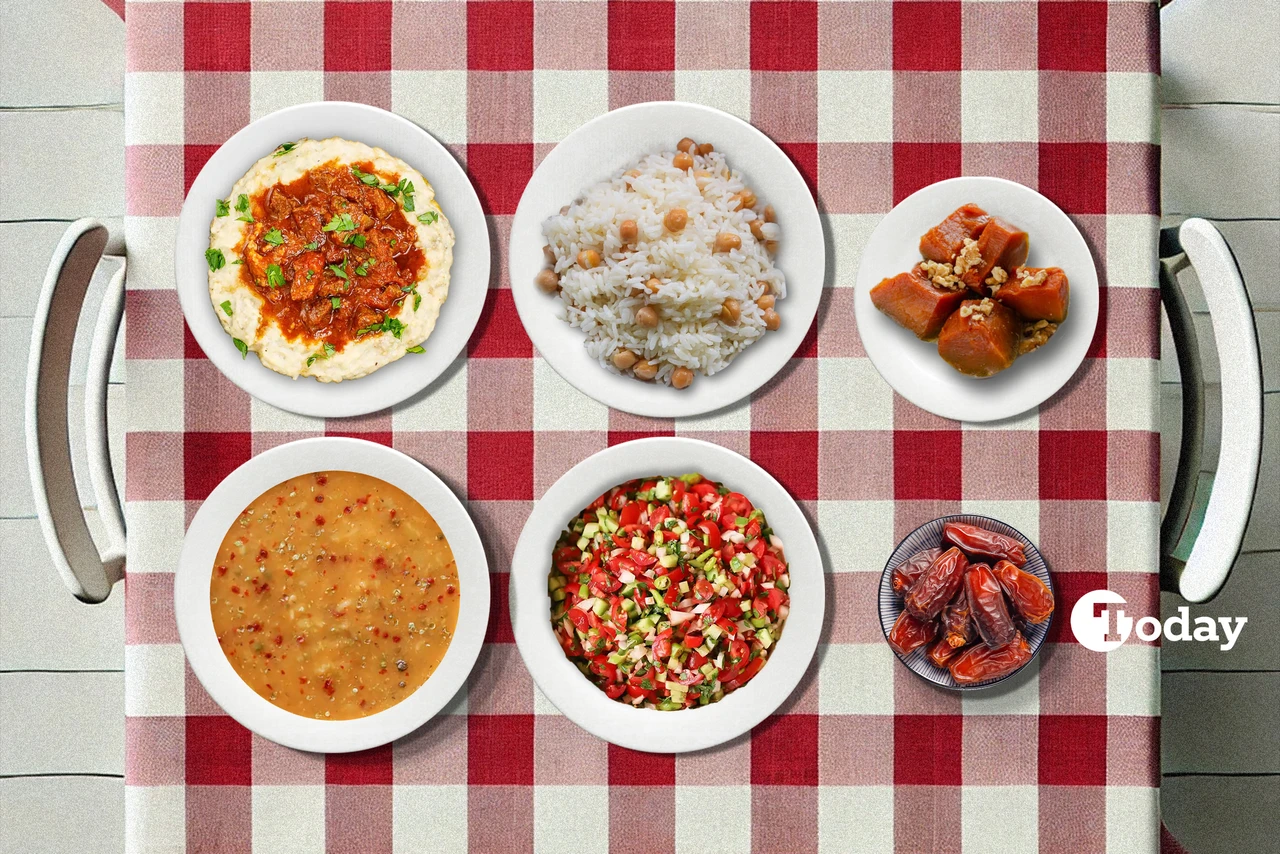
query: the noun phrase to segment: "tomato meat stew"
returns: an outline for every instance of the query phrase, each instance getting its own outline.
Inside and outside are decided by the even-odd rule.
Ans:
[[[288,184],[278,183],[250,197],[242,196],[236,206],[251,221],[239,250],[245,262],[240,271],[241,280],[262,298],[262,325],[273,319],[287,339],[317,341],[340,351],[346,343],[372,332],[390,331],[398,337],[399,323],[394,317],[407,299],[416,299],[416,281],[425,260],[416,231],[395,198],[411,199],[413,185],[394,176],[375,175],[369,162],[340,167],[336,162],[315,167]]]
[[[789,611],[789,575],[781,541],[773,535],[762,512],[745,496],[695,474],[628,481],[598,497],[562,532],[554,552],[549,581],[552,627],[568,658],[611,699],[649,709],[676,710],[715,703],[759,674],[780,635]]]

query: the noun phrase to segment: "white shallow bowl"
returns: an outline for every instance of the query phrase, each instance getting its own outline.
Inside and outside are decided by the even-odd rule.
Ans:
[[[682,102],[650,102],[620,108],[588,122],[561,141],[537,168],[524,191],[512,224],[509,259],[513,298],[523,324],[537,350],[560,375],[585,394],[613,408],[637,414],[666,417],[694,416],[723,408],[749,395],[781,370],[798,349],[815,318],[825,278],[825,241],[814,198],[796,166],[772,140],[742,119],[709,107]],[[544,265],[542,223],[592,185],[611,177],[649,153],[672,150],[683,136],[712,143],[764,202],[774,206],[783,233],[774,262],[786,277],[787,295],[777,306],[783,325],[748,347],[725,369],[710,377],[699,375],[685,391],[612,373],[588,355],[585,348],[585,334],[559,317],[560,299],[538,291],[533,280]]]
[[[859,334],[868,357],[892,388],[917,406],[943,417],[975,423],[1012,417],[1039,405],[1059,390],[1077,371],[1092,341],[1099,314],[1099,285],[1093,258],[1081,233],[1063,211],[1041,194],[1021,184],[994,177],[960,177],[928,185],[900,202],[873,231],[862,256],[855,287],[855,313]],[[973,378],[957,372],[939,356],[935,342],[923,342],[873,306],[869,291],[882,280],[920,263],[919,238],[961,205],[970,202],[1024,229],[1029,235],[1028,267],[1060,266],[1069,278],[1070,298],[1068,318],[1044,347],[1015,361],[1011,367],[990,378]]]
[[[250,730],[274,742],[300,750],[329,753],[353,752],[382,745],[413,731],[437,714],[464,684],[480,651],[488,621],[490,601],[488,566],[478,532],[460,501],[436,475],[412,458],[385,446],[359,439],[324,437],[295,441],[264,452],[240,466],[215,488],[196,514],[188,528],[175,581],[174,600],[177,625],[188,663],[212,699],[229,715]],[[439,524],[453,552],[458,568],[460,607],[455,635],[436,671],[412,695],[385,710],[363,718],[335,721],[309,719],[275,706],[250,688],[233,669],[216,639],[210,608],[210,583],[218,547],[241,511],[262,493],[289,478],[317,471],[350,471],[370,475],[398,487],[421,504]]]
[[[236,133],[211,156],[191,186],[180,215],[176,245],[176,285],[183,313],[197,343],[219,370],[241,389],[278,408],[317,418],[361,415],[386,408],[417,394],[443,373],[465,346],[480,317],[488,289],[490,266],[489,233],[481,205],[467,174],[449,151],[423,129],[401,116],[364,104],[341,102],[314,102],[286,108],[262,117]],[[327,384],[309,377],[291,378],[264,367],[253,354],[243,358],[218,320],[209,296],[207,263],[204,257],[217,198],[226,198],[234,183],[258,160],[282,142],[302,138],[323,139],[336,136],[381,148],[414,167],[428,180],[455,233],[449,291],[432,334],[423,344],[426,353],[405,356],[362,378]]]
[[[815,536],[796,502],[773,477],[749,460],[718,445],[678,436],[633,440],[596,453],[564,474],[535,505],[514,552],[510,583],[510,615],[519,652],[540,690],[570,720],[603,740],[642,752],[680,753],[712,747],[744,734],[776,710],[791,693],[811,663],[822,627],[825,604],[824,572]],[[553,634],[547,585],[553,547],[566,525],[601,493],[625,481],[651,475],[677,475],[695,471],[747,496],[760,509],[783,544],[791,578],[791,610],[775,648],[760,673],[745,686],[706,706],[676,711],[641,709],[610,699],[570,662]]]

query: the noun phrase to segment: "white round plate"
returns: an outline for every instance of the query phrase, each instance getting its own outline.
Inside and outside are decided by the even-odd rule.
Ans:
[[[488,565],[476,527],[457,497],[435,474],[414,459],[385,446],[359,439],[323,437],[295,441],[266,451],[240,466],[216,487],[197,512],[188,528],[174,585],[174,606],[180,638],[188,663],[208,694],[227,714],[252,731],[272,741],[299,750],[328,753],[352,752],[383,745],[419,728],[455,696],[466,680],[481,649],[489,617],[490,597]],[[460,606],[455,635],[435,672],[410,696],[385,710],[363,718],[332,721],[307,718],[277,707],[251,689],[232,668],[217,640],[210,610],[210,584],[217,551],[229,528],[247,505],[268,489],[294,476],[323,470],[360,472],[397,486],[422,505],[442,529],[454,555],[458,569]]]
[[[598,737],[621,746],[644,752],[678,753],[710,748],[744,734],[776,710],[791,693],[811,663],[822,627],[825,604],[825,586],[822,562],[814,534],[796,502],[773,477],[749,460],[718,445],[678,436],[633,440],[596,453],[565,473],[536,504],[519,538],[512,562],[509,609],[518,649],[538,688],[570,720]],[[551,601],[547,589],[553,547],[567,523],[603,492],[630,479],[655,475],[675,475],[697,472],[747,496],[763,513],[782,543],[791,578],[790,613],[774,651],[758,675],[743,687],[706,706],[676,711],[637,708],[609,698],[571,663],[554,636],[550,616]]]
[[[314,102],[286,108],[258,119],[235,134],[211,156],[191,186],[181,212],[176,243],[176,285],[183,313],[197,343],[223,374],[248,393],[276,407],[308,416],[336,417],[360,415],[387,408],[423,390],[445,371],[465,346],[480,317],[489,285],[490,253],[488,229],[480,202],[466,172],[447,149],[420,127],[399,115],[364,104],[341,102]],[[234,183],[259,159],[282,142],[301,138],[324,139],[335,135],[381,148],[410,164],[427,178],[456,235],[447,299],[422,355],[407,355],[362,378],[327,384],[306,376],[294,379],[265,368],[252,353],[244,359],[218,321],[209,295],[207,262],[204,257],[217,198],[225,198]]]
[[[533,344],[554,370],[583,393],[608,406],[631,413],[667,417],[693,416],[717,410],[744,398],[772,378],[798,350],[816,315],[825,276],[825,239],[814,198],[797,168],[780,148],[762,132],[735,116],[706,106],[677,102],[648,102],[620,108],[588,122],[561,141],[536,169],[522,196],[512,224],[509,265],[512,291],[517,311]],[[646,383],[610,372],[589,356],[584,345],[585,335],[560,318],[561,300],[538,291],[533,279],[544,265],[542,224],[591,185],[611,177],[647,154],[671,150],[685,136],[712,143],[743,176],[762,201],[773,206],[783,233],[774,262],[786,277],[787,297],[777,304],[783,325],[740,353],[727,368],[711,377],[698,376],[690,388],[681,391],[660,383]]]
[[[1057,392],[1076,373],[1092,341],[1099,314],[1099,285],[1094,260],[1082,235],[1062,210],[1038,192],[1015,182],[993,177],[960,177],[928,185],[902,201],[875,228],[864,250],[855,285],[855,314],[859,335],[868,357],[893,389],[919,407],[942,417],[971,422],[985,422],[1011,417],[1035,407]],[[973,378],[957,372],[939,356],[935,342],[923,342],[873,306],[869,291],[883,279],[911,268],[922,260],[918,248],[920,237],[961,205],[970,202],[1023,228],[1029,234],[1028,266],[1058,266],[1066,272],[1070,287],[1069,316],[1045,346],[1015,361],[1011,367],[990,378]]]

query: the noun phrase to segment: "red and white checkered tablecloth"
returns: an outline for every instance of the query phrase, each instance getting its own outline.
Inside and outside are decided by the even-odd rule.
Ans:
[[[131,2],[127,2],[128,503],[126,840],[131,851],[728,852],[1156,852],[1159,843],[1158,647],[1133,641],[1106,655],[1083,650],[1065,629],[1074,599],[1095,587],[1120,591],[1134,616],[1158,613],[1157,275],[1157,8],[1154,2],[822,2],[492,0],[488,2]],[[620,414],[583,398],[538,358],[514,311],[504,259],[511,215],[536,163],[569,131],[608,109],[652,98],[703,101],[748,119],[782,145],[816,190],[834,258],[815,327],[786,369],[751,400],[710,417],[661,421]],[[567,721],[535,690],[514,646],[506,605],[511,550],[533,501],[568,467],[606,445],[646,434],[697,435],[745,453],[771,471],[801,502],[825,546],[829,615],[817,657],[794,697],[752,733],[718,749],[679,757],[635,754],[600,742]],[[319,420],[283,413],[251,399],[221,376],[185,331],[174,288],[173,243],[184,192],[215,147],[252,119],[289,104],[325,98],[370,102],[413,119],[450,146],[474,178],[496,239],[488,305],[466,352],[424,398],[364,418]],[[172,582],[185,524],[216,483],[249,456],[285,441],[320,434],[359,436],[392,445],[429,465],[466,500],[490,552],[493,608],[487,643],[467,686],[442,716],[393,745],[349,757],[300,754],[251,735],[214,706],[185,664],[172,613]],[[894,203],[928,182],[961,174],[996,174],[1036,187],[1072,215],[1094,250],[1103,286],[1102,315],[1089,357],[1068,387],[1034,412],[994,425],[959,424],[929,415],[892,393],[865,357],[854,325],[852,288],[864,239]],[[1057,576],[1060,618],[1028,679],[966,696],[932,689],[893,659],[875,618],[875,585],[884,560],[903,534],[936,515],[964,511],[1001,517],[1038,541]]]

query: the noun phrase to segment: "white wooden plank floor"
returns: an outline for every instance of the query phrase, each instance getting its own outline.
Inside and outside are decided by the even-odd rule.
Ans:
[[[1262,470],[1243,550],[1222,593],[1210,603],[1190,607],[1191,616],[1249,616],[1250,622],[1233,651],[1225,653],[1209,644],[1165,644],[1162,649],[1162,810],[1167,826],[1192,854],[1276,851],[1274,818],[1280,809],[1280,748],[1275,737],[1276,709],[1280,707],[1280,590],[1275,583],[1280,564],[1280,336],[1280,284],[1271,268],[1280,239],[1280,44],[1280,4],[1258,0],[1177,0],[1162,10],[1162,200],[1166,226],[1192,215],[1210,218],[1220,228],[1237,258],[1253,303],[1264,363],[1264,442]],[[1171,349],[1165,349],[1162,370],[1162,453],[1166,478],[1172,473],[1178,450],[1181,391]],[[1209,320],[1193,274],[1180,278],[1196,316],[1197,333],[1204,345],[1214,346]],[[1207,399],[1216,396],[1217,360],[1205,359]],[[1166,593],[1161,603],[1166,616],[1186,602]],[[1207,458],[1207,470],[1216,469],[1216,459]]]
[[[69,221],[82,216],[103,217],[118,234],[123,213],[123,22],[99,0],[30,0],[0,3],[0,152],[0,300],[0,394],[5,402],[0,413],[0,533],[0,665],[0,852],[108,852],[124,850],[123,735],[123,590],[118,588],[103,605],[85,606],[72,598],[52,568],[34,514],[26,470],[21,405],[32,315],[49,256]],[[62,151],[63,191],[50,192],[32,179],[48,151]],[[122,385],[111,389],[117,426]],[[124,379],[117,365],[112,380]]]
[[[1245,273],[1265,351],[1267,442],[1264,471],[1245,551],[1222,595],[1193,613],[1252,616],[1254,623],[1229,655],[1190,644],[1164,647],[1163,807],[1167,824],[1194,854],[1264,851],[1274,847],[1273,829],[1257,819],[1280,811],[1280,752],[1274,745],[1274,711],[1280,701],[1280,593],[1273,581],[1280,566],[1280,525],[1259,523],[1280,517],[1280,285],[1270,269],[1280,235],[1280,71],[1280,5],[1267,0],[1179,0],[1162,11],[1164,207],[1169,223],[1191,214],[1217,218]],[[0,412],[0,522],[0,540],[10,545],[0,556],[0,852],[123,850],[123,612],[120,589],[103,606],[84,606],[72,600],[49,564],[27,490],[20,411],[7,405]],[[0,203],[0,365],[0,392],[6,401],[21,400],[21,365],[25,364],[31,316],[48,257],[69,220],[94,214],[118,229],[123,210],[123,23],[98,0],[32,0],[0,4]],[[45,150],[77,151],[64,159],[75,194],[30,192],[29,178]],[[1164,461],[1176,457],[1180,391],[1175,367],[1163,373]],[[32,612],[59,628],[56,634],[32,631]],[[1166,596],[1166,610],[1182,603]]]

